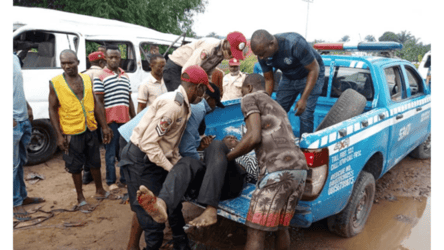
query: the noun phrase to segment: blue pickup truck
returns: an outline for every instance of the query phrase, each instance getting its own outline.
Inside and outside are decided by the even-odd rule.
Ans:
[[[307,228],[314,222],[328,217],[329,230],[344,237],[351,237],[361,232],[369,215],[375,195],[375,180],[381,177],[407,155],[418,158],[430,158],[431,143],[431,97],[429,88],[412,63],[402,59],[372,56],[332,55],[322,55],[325,67],[325,81],[323,90],[316,107],[314,121],[315,133],[303,134],[297,142],[307,158],[309,169],[304,195],[298,205],[295,215],[291,221],[291,226]],[[241,137],[245,129],[244,119],[240,107],[240,99],[224,102],[226,109],[217,109],[206,117],[206,134],[215,135],[217,140],[229,134]],[[230,200],[220,201],[218,214],[239,223],[245,223],[252,193],[257,186],[253,183],[248,183],[239,197]],[[403,46],[397,43],[363,43],[349,47],[345,44],[316,44],[315,49],[332,50],[373,51],[379,50],[389,52]],[[292,109],[288,114],[295,136],[299,136],[299,120]],[[348,118],[343,118],[349,109],[362,104],[362,110]],[[341,121],[325,126],[326,119],[343,119]],[[345,99],[346,93],[351,94]],[[361,100],[360,104],[355,100]]]

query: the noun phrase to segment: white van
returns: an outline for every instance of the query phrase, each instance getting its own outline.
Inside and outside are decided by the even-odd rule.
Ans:
[[[49,121],[48,103],[49,87],[49,80],[55,76],[63,73],[59,58],[60,52],[66,49],[75,50],[80,61],[79,73],[87,69],[87,46],[109,45],[113,44],[123,48],[121,66],[130,77],[132,92],[132,99],[137,108],[137,97],[138,87],[148,75],[150,71],[147,55],[150,45],[166,45],[176,49],[184,42],[194,42],[194,38],[187,38],[159,32],[148,28],[123,22],[47,9],[19,7],[13,6],[13,15],[14,19],[13,46],[14,50],[23,62],[22,70],[24,82],[25,96],[33,110],[34,120],[32,124],[33,130],[31,142],[28,148],[28,164],[36,164],[47,161],[57,149],[56,140],[56,135]]]
[[[426,79],[428,71],[431,65],[431,51],[428,51],[423,57],[423,58],[419,65],[418,70],[421,75],[423,79]]]

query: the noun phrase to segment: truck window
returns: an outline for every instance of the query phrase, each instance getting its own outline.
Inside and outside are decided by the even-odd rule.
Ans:
[[[374,91],[373,84],[370,72],[368,69],[354,68],[344,67],[340,66],[336,66],[332,83],[331,97],[338,97],[347,89],[351,88],[355,90],[364,96],[369,101],[373,101]]]
[[[13,41],[13,48],[14,50],[23,62],[23,69],[52,68],[61,68],[59,57],[60,52],[66,49],[70,49],[74,51],[78,51],[74,42],[79,38],[73,34],[60,33],[56,32],[39,31],[35,31],[27,31],[15,37]]]
[[[403,83],[403,79],[401,75],[401,71],[399,67],[397,65],[396,67],[392,67],[384,69],[385,77],[386,75],[386,80],[390,94],[391,98],[391,100],[395,101],[399,101],[405,98],[406,97],[404,84]]]
[[[325,66],[325,74],[324,83],[321,95],[320,96],[326,97],[327,95],[328,86],[328,82],[330,77],[330,68],[329,66]]]
[[[86,40],[86,56],[97,50],[100,45],[108,46],[106,45],[116,45],[119,47],[121,54],[121,61],[120,66],[125,72],[130,73],[135,72],[137,67],[136,66],[136,60],[134,48],[132,43],[127,41],[107,41],[103,40],[103,41],[98,40],[90,41]],[[87,65],[87,69],[91,66],[87,58],[86,57]]]
[[[421,84],[422,80],[421,78],[412,67],[406,65],[405,67],[407,74],[409,84],[411,92],[411,96],[412,96],[419,94],[424,94],[423,85]]]

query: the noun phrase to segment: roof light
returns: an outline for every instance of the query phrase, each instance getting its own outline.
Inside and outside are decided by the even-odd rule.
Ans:
[[[402,49],[403,45],[399,43],[395,42],[362,42],[360,43],[322,43],[314,44],[314,48],[318,50],[332,50],[353,51],[383,51],[398,50]]]

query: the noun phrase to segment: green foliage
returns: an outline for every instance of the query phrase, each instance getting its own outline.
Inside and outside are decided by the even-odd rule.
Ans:
[[[180,34],[186,31],[187,36],[195,37],[195,34],[191,28],[193,24],[193,16],[197,13],[203,13],[208,0],[164,0],[160,1],[132,0],[123,1],[119,0],[49,0],[14,0],[13,4],[17,6],[40,7],[61,10],[69,12],[122,21],[147,27],[162,32],[176,34]]]
[[[252,74],[254,70],[254,65],[257,61],[257,57],[253,55],[248,57],[244,59],[246,60],[241,61],[240,66],[240,71],[245,73]]]
[[[380,42],[385,41],[391,41],[398,42],[398,37],[395,33],[391,32],[387,31],[389,32],[385,32],[380,38],[379,36],[379,40]]]
[[[416,44],[415,41],[407,41],[404,45],[403,49],[399,51],[396,51],[396,56],[397,56],[403,59],[414,62],[415,61],[419,59],[419,56],[423,57],[425,53],[427,53],[430,49],[431,51],[431,45],[423,45],[422,43]]]

